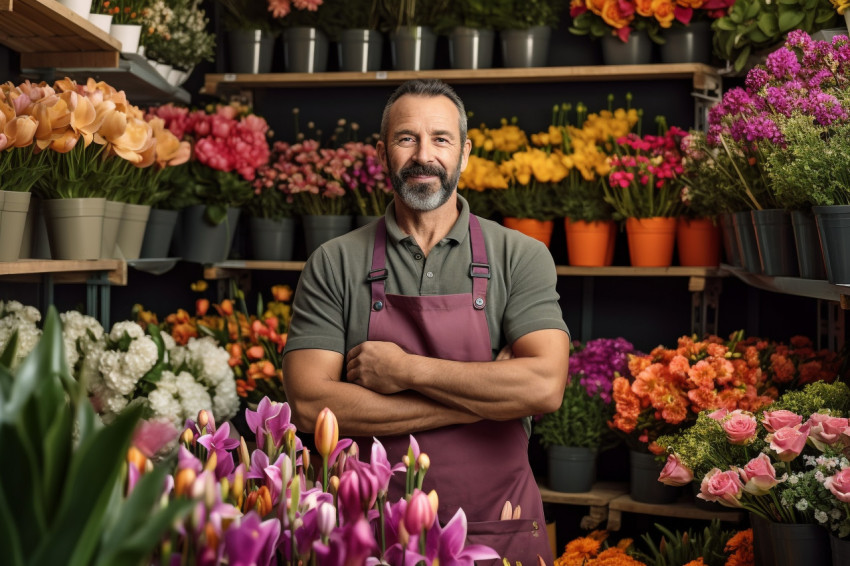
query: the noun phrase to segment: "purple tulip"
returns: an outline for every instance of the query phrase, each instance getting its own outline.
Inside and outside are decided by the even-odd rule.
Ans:
[[[379,495],[386,495],[388,491],[390,480],[394,472],[404,470],[405,466],[399,462],[393,467],[389,462],[386,451],[381,442],[375,437],[371,448],[370,465],[378,484],[378,489]]]
[[[340,477],[340,483],[337,498],[342,525],[356,522],[363,513],[361,502],[361,484],[358,471],[350,469],[342,473]]]
[[[224,539],[225,551],[231,566],[269,566],[275,558],[275,550],[280,532],[280,523],[275,518],[262,522],[257,514],[252,511],[246,515],[238,526],[231,526],[225,533]]]
[[[267,434],[270,435],[276,449],[280,449],[285,432],[289,429],[295,430],[295,426],[291,422],[291,410],[288,403],[274,403],[265,396],[258,406],[257,411],[246,410],[245,415],[246,421],[250,429],[254,432],[258,448],[263,451]],[[297,446],[296,450],[301,451]]]
[[[369,523],[361,516],[358,520],[350,524],[334,530],[327,545],[320,542],[315,543],[313,547],[319,566],[342,566],[368,564],[367,560],[377,549],[377,545]]]
[[[426,494],[419,489],[415,489],[408,503],[404,518],[404,525],[407,531],[412,535],[419,535],[424,530],[431,527],[434,522],[436,514]]]
[[[444,528],[439,525],[439,521],[435,521],[427,535],[426,542],[426,563],[433,563],[438,558],[440,566],[471,566],[477,560],[500,559],[498,552],[487,546],[475,544],[464,547],[467,534],[467,519],[462,509],[458,509],[456,513]]]

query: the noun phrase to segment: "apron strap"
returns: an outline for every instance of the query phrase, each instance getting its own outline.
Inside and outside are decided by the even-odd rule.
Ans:
[[[469,219],[469,228],[472,259],[469,269],[469,275],[473,281],[472,299],[474,309],[483,310],[486,304],[487,283],[490,278],[490,268],[481,226],[477,216],[470,214]],[[379,311],[385,306],[385,281],[389,275],[386,266],[386,241],[387,237],[385,220],[382,216],[377,223],[375,241],[373,247],[372,264],[366,280],[371,284],[372,310]]]

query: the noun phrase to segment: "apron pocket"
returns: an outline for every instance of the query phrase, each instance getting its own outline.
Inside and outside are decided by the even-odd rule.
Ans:
[[[468,522],[467,537],[470,543],[485,545],[494,549],[504,558],[508,558],[511,565],[520,560],[522,564],[537,564],[537,554],[541,555],[544,559],[550,555],[550,550],[545,530],[542,529],[539,521],[534,519],[518,519],[514,520],[505,520],[478,522]],[[501,561],[494,561],[489,564],[501,564]],[[482,565],[488,561],[481,561]]]

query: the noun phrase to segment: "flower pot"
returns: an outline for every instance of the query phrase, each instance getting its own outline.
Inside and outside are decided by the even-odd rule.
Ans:
[[[58,2],[80,16],[84,19],[87,19],[91,10],[92,0],[58,0]]]
[[[742,267],[739,248],[737,242],[737,238],[735,233],[734,222],[732,213],[720,213],[719,219],[721,230],[723,246],[726,262],[735,267]]]
[[[112,18],[112,14],[105,14],[89,13],[87,17],[88,21],[100,29],[108,34],[110,30]]]
[[[642,30],[630,32],[628,40],[624,43],[617,35],[606,35],[601,38],[602,44],[603,60],[606,65],[623,65],[646,64],[651,63],[652,45],[647,33]]]
[[[171,70],[173,69],[172,65],[158,62],[154,62],[153,66],[158,73],[166,80]]]
[[[713,219],[709,218],[692,219],[679,217],[676,229],[676,247],[678,251],[679,264],[683,266],[704,266],[715,267],[719,265],[720,253],[720,229]]]
[[[550,220],[544,221],[527,218],[504,217],[503,222],[504,226],[518,231],[541,242],[548,247],[551,241],[551,236],[554,223]]]
[[[761,264],[758,253],[758,248],[751,214],[748,210],[733,213],[733,220],[737,244],[742,267],[749,272],[757,274],[761,272]]]
[[[575,221],[565,218],[564,222],[569,265],[576,266],[599,267],[612,265],[616,238],[616,224],[612,221],[597,221],[593,222]]]
[[[328,40],[323,31],[313,27],[294,27],[283,30],[284,66],[286,72],[315,73],[325,72],[327,66],[328,52]]]
[[[122,257],[128,260],[139,259],[147,224],[151,209],[150,205],[132,204],[127,203],[124,208],[119,229],[116,245]]]
[[[672,265],[673,253],[675,244],[677,219],[673,217],[654,217],[650,218],[627,218],[626,223],[626,228],[631,266],[656,267],[667,267]]]
[[[0,261],[17,261],[20,257],[21,248],[31,197],[31,192],[0,191],[0,202],[2,202],[2,212],[0,212]]]
[[[103,221],[106,204],[106,198],[69,198],[67,199],[50,199],[42,201],[46,221],[51,252],[53,259],[76,260],[100,259]]]
[[[44,216],[42,200],[36,197],[31,197],[29,208],[25,225],[20,254],[20,258],[43,259],[51,259],[51,254],[46,223]]]
[[[817,225],[813,214],[809,211],[802,211],[796,210],[791,212],[791,221],[794,234],[797,256],[799,273],[801,278],[822,280],[826,280],[826,270],[822,251],[819,239]]]
[[[691,21],[688,25],[683,27],[676,25],[662,31],[662,38],[666,41],[661,46],[661,62],[666,63],[700,63],[709,64],[711,56],[711,24],[707,21]]]
[[[206,264],[224,261],[228,256],[233,242],[240,213],[240,208],[229,207],[224,221],[217,225],[210,223],[205,217],[206,205],[193,205],[182,210],[178,224],[175,228],[175,246],[178,256],[188,261]]]
[[[800,524],[770,523],[771,537],[775,566],[810,566],[816,564],[829,565],[831,560],[831,554],[828,531],[823,527],[813,524]]]
[[[483,69],[492,67],[493,49],[495,36],[495,32],[489,29],[473,28],[458,26],[452,30],[449,36],[449,57],[451,69]]]
[[[553,445],[548,447],[548,486],[555,491],[571,493],[578,493],[590,491],[596,478],[596,451],[589,448]]]
[[[136,53],[139,46],[142,26],[139,24],[119,24],[111,23],[109,30],[109,34],[114,38],[121,42],[121,51],[124,53]]]
[[[226,32],[227,43],[228,47],[227,51],[229,63],[229,70],[233,73],[245,73],[249,74],[266,73],[271,72],[275,37],[272,33],[257,29],[248,30],[232,30]]]
[[[169,252],[173,236],[178,219],[179,211],[175,210],[165,210],[153,208],[150,212],[146,226],[140,253],[140,258],[165,258],[169,257]]]
[[[358,72],[365,72],[376,71],[380,69],[383,43],[383,36],[378,30],[364,29],[348,29],[341,32],[339,41],[337,46],[338,50],[339,67],[341,71]]]
[[[848,564],[850,564],[850,539],[841,539],[830,533],[830,546],[833,566]]]
[[[794,277],[798,276],[798,267],[792,226],[789,211],[782,209],[751,210],[762,274],[770,276],[781,276]]]
[[[394,70],[411,70],[415,71],[430,70],[434,68],[434,62],[437,37],[429,26],[402,26],[390,33],[392,64]]]
[[[850,284],[850,205],[839,205],[837,206],[817,206],[812,209],[815,216],[821,243],[828,281],[834,284]]]
[[[355,218],[355,227],[358,228],[365,226],[381,218],[381,216],[365,215],[367,216],[361,215],[356,215]]]
[[[499,31],[501,43],[503,66],[509,68],[530,68],[546,66],[551,30],[548,26],[537,26],[526,29],[508,29]]]
[[[125,203],[116,201],[107,200],[104,212],[101,242],[101,248],[100,257],[107,259],[120,257],[115,248]]]
[[[774,566],[775,564],[771,530],[770,528],[771,522],[753,513],[749,513],[749,519],[753,534],[754,566]]]
[[[630,450],[630,497],[638,502],[663,504],[675,502],[680,497],[681,488],[665,485],[657,480],[664,465],[664,463],[656,461],[656,455]]]
[[[249,226],[253,253],[252,254],[253,259],[264,261],[288,261],[292,260],[295,223],[293,218],[270,219],[251,217],[249,221]]]
[[[306,215],[302,217],[304,229],[306,250],[308,257],[320,246],[327,241],[346,233],[351,230],[352,217],[348,215]]]

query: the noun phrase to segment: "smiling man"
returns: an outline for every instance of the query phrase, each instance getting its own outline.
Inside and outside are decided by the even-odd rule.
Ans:
[[[555,411],[560,405],[567,376],[569,337],[558,303],[554,263],[546,247],[531,238],[470,214],[467,202],[457,195],[457,182],[471,151],[464,106],[453,90],[439,80],[415,80],[402,84],[391,96],[383,112],[378,153],[390,174],[396,197],[381,220],[324,244],[310,256],[296,291],[292,321],[284,356],[285,389],[299,430],[311,431],[319,411],[328,406],[338,418],[341,435],[355,437],[365,455],[374,436],[382,442],[392,463],[406,454],[411,433],[432,462],[423,489],[437,489],[441,523],[449,520],[460,506],[467,516],[469,542],[489,545],[513,563],[535,564],[538,555],[552,563],[540,496],[528,462],[528,430],[523,424],[525,416]],[[403,477],[393,478],[391,501],[403,494]],[[507,501],[515,511],[512,519],[499,520]]]

